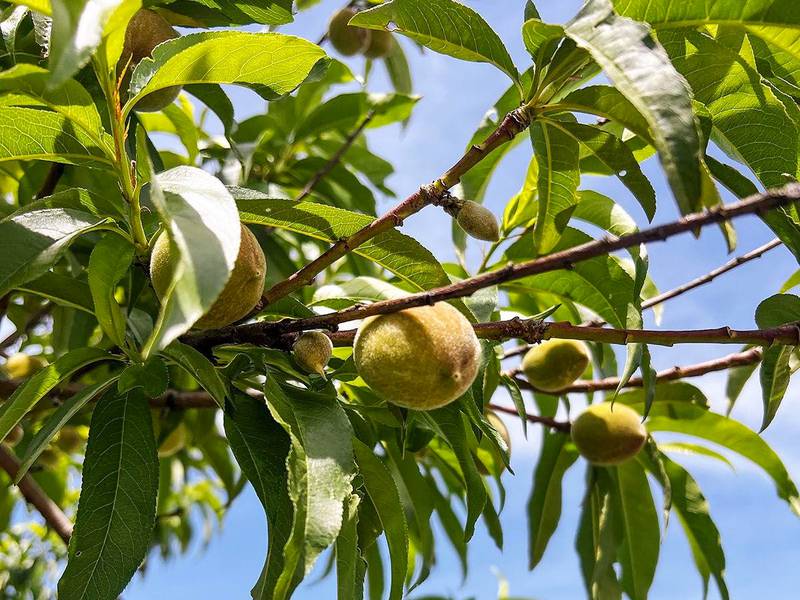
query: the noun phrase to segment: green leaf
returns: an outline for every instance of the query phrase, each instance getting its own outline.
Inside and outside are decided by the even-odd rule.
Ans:
[[[463,60],[493,64],[519,85],[519,76],[516,68],[502,41],[481,16],[470,8],[452,0],[393,0],[359,13],[350,21],[351,25],[372,29],[388,29],[392,23],[391,31],[405,35],[434,51]]]
[[[202,353],[192,347],[176,341],[162,351],[163,355],[171,359],[199,382],[202,387],[211,395],[220,408],[225,409],[225,402],[230,395],[225,382],[216,368]]]
[[[119,360],[100,348],[82,348],[73,351],[63,356],[28,379],[4,402],[0,406],[0,440],[4,438],[31,408],[60,383],[65,380],[78,370],[104,360]]]
[[[175,264],[171,286],[161,300],[161,309],[155,328],[142,351],[145,358],[153,351],[163,349],[192,326],[214,303],[227,282],[238,255],[241,229],[235,204],[229,192],[217,178],[198,168],[181,166],[159,174],[151,186],[151,197],[166,228],[173,249],[180,258]]]
[[[259,192],[242,188],[233,188],[231,192],[237,200],[242,222],[260,224],[288,230],[320,240],[331,242],[348,237],[374,220],[368,216],[313,202],[295,202],[287,200],[269,199]],[[366,243],[354,249],[353,253],[370,259],[393,273],[417,290],[424,290],[449,284],[450,280],[438,262],[428,250],[412,238],[393,229],[376,236]]]
[[[663,166],[681,212],[685,214],[697,209],[701,193],[700,140],[690,99],[690,92],[686,82],[673,67],[662,47],[651,38],[649,27],[614,14],[610,0],[590,0],[573,21],[565,27],[566,34],[581,47],[587,50],[603,69],[619,90],[636,108],[649,125]]]
[[[252,33],[237,31],[215,31],[189,34],[161,44],[155,50],[151,59],[143,59],[133,72],[130,86],[131,96],[123,109],[123,114],[127,115],[139,99],[152,92],[172,86],[204,83],[249,85],[268,97],[277,97],[291,92],[308,76],[314,66],[325,57],[324,51],[316,45],[297,37],[275,33]]]
[[[621,14],[640,21],[646,21],[660,28],[686,28],[701,27],[709,24],[726,25],[772,25],[790,29],[800,27],[800,16],[795,13],[793,0],[747,0],[714,2],[710,3],[703,0],[693,0],[654,2],[646,0],[613,0],[615,9]]]
[[[125,343],[126,319],[125,312],[116,301],[114,296],[117,284],[128,271],[134,256],[134,249],[130,241],[113,233],[109,233],[96,245],[90,257],[88,271],[88,280],[97,319],[102,329],[117,346],[124,347]]]
[[[527,440],[527,434],[528,422],[526,416],[526,410],[523,397],[518,385],[514,379],[505,373],[501,373],[500,381],[506,388],[515,406],[519,418],[522,425],[524,435]]]
[[[579,146],[575,139],[549,121],[537,121],[529,128],[538,167],[538,211],[533,233],[534,255],[548,254],[558,242],[568,223],[578,201],[577,189],[580,182],[579,161]]]
[[[473,537],[475,524],[481,513],[487,500],[487,493],[482,478],[477,470],[476,463],[470,448],[468,435],[472,437],[471,427],[459,406],[460,402],[453,402],[447,406],[425,413],[425,417],[440,434],[444,440],[454,453],[459,465],[467,502],[467,518],[464,530],[464,540],[468,542]],[[471,397],[466,397],[469,402],[473,401]]]
[[[612,494],[613,518],[619,533],[620,545],[618,553],[622,569],[622,584],[627,594],[634,600],[643,600],[647,598],[649,588],[653,579],[658,560],[660,541],[660,526],[650,487],[644,470],[637,461],[629,460],[610,470],[611,478],[613,482]]]
[[[611,516],[611,500],[606,481],[609,476],[595,478],[591,467],[588,475],[591,479],[584,501],[575,543],[580,560],[584,583],[590,598],[601,600],[621,600],[622,591],[613,566],[616,556],[616,548],[617,542]]]
[[[89,286],[82,281],[69,276],[47,271],[45,274],[32,281],[19,285],[16,289],[44,297],[63,307],[74,308],[85,312],[94,315],[94,306]]]
[[[547,66],[555,51],[558,44],[564,37],[564,30],[561,25],[547,24],[536,18],[527,20],[523,25],[522,30],[522,35],[525,46],[532,58],[535,66],[540,70]]]
[[[27,445],[17,473],[13,483],[18,484],[21,479],[62,427],[89,402],[117,380],[118,375],[114,375],[108,379],[92,385],[87,386],[62,403],[46,420]]]
[[[237,391],[232,398],[234,410],[225,413],[224,426],[232,451],[243,473],[251,483],[266,513],[268,521],[268,552],[261,576],[252,592],[253,600],[272,600],[274,587],[284,565],[284,547],[291,533],[293,508],[288,494],[286,460],[290,446],[289,437],[272,417],[263,402]]]
[[[112,600],[122,592],[144,559],[151,542],[154,525],[158,484],[158,461],[148,400],[139,391],[124,395],[108,394],[98,403],[93,412],[89,438],[83,469],[83,477],[75,527],[70,543],[67,567],[59,582],[58,591],[61,598]]]
[[[107,153],[107,149],[81,129],[77,129],[74,123],[61,114],[47,110],[2,106],[0,110],[0,163],[11,160],[40,160],[97,167],[102,166],[111,167],[114,163]]]
[[[21,214],[0,223],[0,284],[0,297],[16,287],[42,275],[57,261],[66,249],[76,238],[86,233],[103,228],[109,223],[109,219],[99,219],[86,213],[67,209],[45,209]]]
[[[560,432],[544,431],[542,450],[534,474],[532,492],[528,503],[529,535],[529,569],[533,569],[541,561],[548,543],[556,529],[561,516],[562,500],[562,480],[565,473],[578,457],[578,453],[567,436]]]
[[[794,348],[789,346],[776,346],[765,349],[760,366],[760,379],[764,411],[760,431],[763,432],[773,420],[780,406],[788,387],[792,371],[790,364]]]
[[[68,188],[55,193],[53,195],[29,202],[3,220],[10,220],[22,214],[46,208],[71,209],[82,212],[87,212],[96,217],[111,217],[118,221],[127,218],[127,207],[120,193],[113,194],[106,190],[100,195],[81,188]]]
[[[51,0],[52,14],[52,32],[50,37],[49,60],[49,70],[51,74],[51,87],[56,88],[62,85],[89,61],[96,48],[100,45],[106,24],[120,5],[124,4],[123,0]]]
[[[545,292],[556,295],[560,299],[568,299],[584,306],[593,311],[614,327],[624,328],[627,320],[629,304],[634,297],[635,283],[629,270],[623,266],[622,261],[614,256],[603,256],[576,263],[572,269],[549,272],[528,277],[502,285],[503,289],[529,295],[536,292]],[[560,251],[591,240],[590,236],[576,229],[568,228],[553,251]],[[506,252],[506,257],[511,260],[531,257],[530,240],[524,239],[514,245]]]
[[[389,54],[384,59],[384,63],[386,67],[389,78],[396,92],[402,94],[411,94],[413,91],[413,84],[409,65],[405,53],[400,43],[393,44]]]
[[[725,393],[728,404],[726,411],[726,416],[730,416],[734,406],[745,385],[759,365],[759,363],[752,364],[739,367],[735,367],[728,370],[728,378],[726,384],[726,389]]]
[[[98,148],[103,149],[108,158],[113,158],[113,140],[104,130],[101,117],[92,98],[86,89],[77,81],[69,80],[56,89],[50,89],[50,71],[31,64],[20,64],[0,74],[0,93],[19,97],[16,103],[19,106],[30,106],[34,103],[39,104],[66,117],[71,123],[82,129],[82,135],[87,136]]]
[[[354,476],[352,429],[345,413],[335,398],[289,386],[281,386],[270,376],[265,385],[265,394],[269,408],[273,416],[290,435],[291,449],[286,463],[289,471],[289,492],[294,508],[294,515],[291,535],[284,548],[284,567],[275,585],[274,598],[287,598],[298,582],[297,573],[308,573],[321,552],[335,542],[343,522],[343,502],[352,492],[351,482]]]
[[[616,136],[600,128],[575,122],[551,120],[552,125],[563,130],[574,138],[589,153],[594,156],[616,174],[638,201],[650,221],[656,212],[656,199],[655,192],[651,184],[642,172],[638,162],[628,147]]]
[[[672,507],[677,514],[686,535],[690,542],[695,562],[706,582],[707,587],[708,575],[703,573],[709,573],[714,577],[722,599],[727,600],[729,596],[724,576],[725,566],[725,557],[718,530],[709,512],[709,506],[697,483],[685,469],[662,454],[661,456],[672,490]]]
[[[331,131],[336,130],[347,133],[356,128],[370,112],[374,115],[368,124],[368,128],[376,128],[408,119],[419,97],[399,94],[373,94],[362,92],[337,95],[318,106],[298,126],[294,136],[297,141]]]
[[[337,599],[344,600],[363,598],[363,586],[366,564],[362,557],[358,548],[358,535],[357,535],[359,496],[353,493],[345,502],[345,519],[335,545],[337,589]]]
[[[421,558],[421,564],[417,578],[408,588],[408,593],[425,581],[428,577],[435,560],[434,536],[431,526],[431,519],[434,508],[434,501],[430,493],[430,484],[420,471],[420,467],[415,454],[392,444],[388,442],[385,446],[389,458],[393,464],[393,471],[405,513],[408,517],[410,542],[415,551]]]
[[[364,485],[375,508],[386,535],[391,561],[391,580],[389,600],[401,600],[408,562],[408,528],[397,488],[389,471],[380,459],[376,457],[372,449],[354,437],[353,447],[360,474],[364,481]]]
[[[656,396],[647,425],[649,431],[668,431],[690,435],[711,441],[739,454],[755,463],[774,481],[779,497],[787,501],[794,512],[800,514],[800,496],[796,487],[780,458],[760,436],[739,422],[711,412],[704,408],[691,403],[680,401],[670,401],[679,387],[674,384],[659,384],[656,388]],[[619,395],[618,401],[625,399],[626,403],[637,404],[641,403],[641,392],[637,391]]]
[[[658,35],[676,67],[686,78],[694,90],[696,100],[706,107],[713,120],[712,140],[731,157],[746,164],[766,187],[782,186],[786,181],[784,173],[794,178],[798,171],[798,142],[800,130],[789,112],[794,102],[783,102],[778,91],[765,84],[758,73],[743,54],[735,52],[709,37],[696,32],[681,30],[668,30]],[[792,208],[779,208],[762,215],[765,221],[796,255],[800,255],[800,230],[796,211]],[[723,173],[710,161],[709,165],[715,177],[725,176],[724,184],[729,187],[730,174]],[[748,47],[741,51],[746,54]]]
[[[773,346],[765,349],[760,367],[760,378],[764,408],[764,414],[761,427],[761,432],[771,423],[782,401],[789,384],[789,379],[793,370],[790,366],[790,361],[794,348],[787,346]],[[800,297],[789,294],[776,294],[762,301],[757,308],[755,314],[755,321],[760,328],[770,328],[789,323],[794,323],[800,320]]]

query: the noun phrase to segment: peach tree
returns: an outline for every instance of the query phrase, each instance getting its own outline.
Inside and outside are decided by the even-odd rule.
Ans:
[[[204,530],[210,532],[248,484],[263,504],[269,534],[264,568],[252,575],[254,600],[289,598],[322,555],[341,598],[402,598],[427,578],[441,553],[455,550],[463,562],[479,521],[502,547],[501,511],[509,469],[509,434],[498,412],[519,420],[539,450],[528,507],[529,567],[537,567],[560,520],[565,472],[585,469],[585,488],[575,544],[588,597],[645,599],[653,579],[667,522],[685,533],[706,594],[712,581],[726,599],[725,553],[705,496],[673,450],[719,457],[707,444],[718,445],[760,466],[792,511],[800,511],[798,491],[779,457],[754,430],[712,409],[704,392],[684,379],[727,370],[730,408],[756,370],[763,392],[763,430],[775,419],[798,359],[800,299],[788,292],[800,281],[796,275],[757,307],[753,329],[646,329],[642,314],[780,245],[800,258],[798,159],[800,132],[800,10],[794,0],[589,0],[567,24],[545,23],[530,0],[518,16],[527,58],[516,66],[503,42],[476,11],[453,0],[352,1],[335,13],[318,43],[279,32],[314,1],[270,0],[14,0],[0,2],[0,311],[6,331],[0,410],[0,597],[114,600],[149,557],[179,553]],[[413,190],[385,214],[376,215],[376,199],[391,197],[392,164],[369,149],[366,132],[392,124],[414,125],[415,96],[406,51],[422,49],[494,66],[509,78],[476,130],[450,134],[464,139],[465,150],[440,177]],[[674,290],[661,292],[648,273],[647,244],[718,226],[731,253],[736,247],[735,217],[759,218],[776,239]],[[516,144],[528,147],[531,164],[499,219],[481,204],[496,167]],[[425,211],[450,214],[458,263],[442,263],[412,236]],[[700,343],[739,346],[722,358],[656,372],[649,347]],[[670,185],[660,204],[674,202],[681,217],[655,225],[657,193],[639,163],[656,156]],[[584,173],[618,178],[642,210],[636,220],[615,200],[585,186]],[[230,86],[244,86],[265,100],[263,112],[237,121]],[[371,69],[384,69],[394,89],[374,89]],[[479,266],[464,259],[466,248],[485,241]],[[354,73],[345,56],[366,56],[365,74]],[[658,441],[663,431],[688,437],[684,443]]]

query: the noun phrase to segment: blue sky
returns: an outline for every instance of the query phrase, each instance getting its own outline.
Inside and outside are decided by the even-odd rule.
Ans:
[[[506,539],[504,552],[497,550],[481,525],[470,545],[470,576],[462,583],[457,559],[442,540],[434,573],[414,595],[437,594],[486,599],[496,598],[497,581],[493,568],[508,578],[513,595],[542,599],[584,598],[573,542],[583,485],[583,465],[579,462],[566,477],[562,522],[537,570],[527,572],[526,506],[539,445],[539,431],[525,441],[519,424],[510,418],[515,476],[504,476],[509,498],[502,516]],[[800,523],[777,496],[772,483],[753,466],[733,457],[735,472],[707,459],[677,457],[699,480],[719,526],[728,559],[727,575],[733,599],[769,598],[795,598],[800,581]],[[509,84],[507,77],[489,65],[462,62],[430,52],[422,55],[406,43],[420,101],[407,131],[391,126],[368,134],[373,149],[393,162],[397,171],[390,183],[401,197],[441,174],[458,157],[484,113]],[[151,562],[146,577],[138,576],[123,596],[128,600],[161,598],[205,600],[249,598],[249,590],[259,572],[265,555],[266,529],[262,508],[249,490],[239,498],[207,549],[196,548],[166,564],[157,559]],[[797,266],[788,252],[780,249],[666,305],[662,324],[664,328],[754,327],[753,314],[759,300],[774,293]],[[663,291],[706,272],[728,259],[720,234],[709,228],[699,240],[687,235],[650,247],[651,273]],[[681,531],[673,523],[666,535],[651,597],[656,599],[701,598],[701,586]],[[763,436],[782,455],[792,475],[800,478],[800,454],[795,423],[800,422],[796,385],[792,385],[777,420]],[[503,38],[520,69],[528,64],[519,34],[523,2],[469,1]],[[501,165],[487,194],[486,205],[499,215],[522,182],[530,155],[529,144],[520,144]],[[449,239],[450,217],[431,207],[406,222],[403,231],[421,240],[442,262],[454,259]],[[654,362],[659,369],[708,359],[734,351],[732,347],[680,346],[672,349],[653,348]],[[324,1],[283,30],[316,40],[325,28],[328,16],[342,2]],[[587,178],[582,187],[607,193],[622,203],[642,225],[645,217],[624,188],[611,179]],[[733,415],[753,428],[761,421],[761,401],[757,382],[751,381]],[[675,219],[674,203],[656,161],[650,160],[644,167],[657,186],[659,206],[656,222]],[[767,228],[754,217],[737,221],[740,251],[749,250],[773,237]],[[544,20],[563,23],[579,8],[579,0],[539,3]],[[718,409],[724,407],[724,373],[695,379]],[[295,595],[299,600],[335,598],[334,581],[303,585]],[[234,93],[239,117],[262,111],[262,102],[247,92]],[[370,91],[390,90],[380,67],[370,84]],[[468,256],[474,265],[483,247],[474,242]],[[392,200],[383,200],[379,208],[388,209]]]

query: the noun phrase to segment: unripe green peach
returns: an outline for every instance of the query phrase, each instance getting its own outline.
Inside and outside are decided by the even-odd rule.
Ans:
[[[499,240],[500,235],[498,221],[492,212],[483,206],[475,202],[469,201],[465,201],[458,211],[456,219],[461,228],[469,235],[475,239],[494,242]]]
[[[360,375],[371,388],[389,402],[404,407],[419,410],[430,410],[444,406],[461,396],[471,385],[477,374],[480,361],[481,349],[471,324],[457,309],[447,303],[441,302],[431,306],[415,307],[398,312],[364,319],[357,332],[354,344],[354,360]]]
[[[393,36],[390,32],[383,30],[370,30],[370,40],[369,44],[363,52],[364,56],[374,59],[386,57],[392,50],[395,42]]]
[[[10,447],[14,447],[21,441],[24,436],[24,431],[22,427],[16,424],[9,433],[8,433],[3,441],[3,443]]]
[[[187,432],[184,424],[180,423],[164,440],[159,446],[158,451],[159,458],[164,458],[172,456],[184,448],[186,444]]]
[[[141,9],[134,14],[127,26],[122,53],[118,65],[119,73],[127,64],[127,69],[123,78],[122,89],[127,89],[129,84],[132,71],[141,60],[147,57],[151,57],[154,48],[165,41],[179,37],[178,33],[164,18],[154,11],[146,9]],[[181,90],[181,86],[172,86],[151,93],[139,100],[135,106],[135,111],[146,112],[152,112],[159,111],[174,102]]]
[[[9,378],[14,379],[21,379],[29,377],[34,374],[45,366],[44,361],[38,357],[29,355],[24,353],[16,353],[8,358],[3,367]]]
[[[220,294],[207,313],[194,324],[194,328],[213,329],[223,327],[244,317],[256,306],[263,292],[266,270],[266,260],[258,241],[248,228],[242,225],[239,252],[232,272],[228,281]],[[150,271],[153,286],[157,296],[162,299],[170,284],[175,262],[172,255],[168,236],[163,232],[155,242],[151,256]]]
[[[85,437],[81,433],[76,427],[66,426],[60,430],[55,440],[56,445],[63,451],[68,454],[71,454],[77,451],[85,441]]]
[[[638,413],[631,408],[621,403],[602,402],[589,406],[573,423],[571,429],[572,438],[579,452],[590,462],[597,465],[616,465],[633,457],[642,449],[647,437],[647,432]]]
[[[351,8],[344,8],[335,13],[329,22],[328,37],[334,48],[341,54],[347,56],[351,56],[363,51],[370,44],[371,36],[371,31],[369,30],[349,25],[348,23],[357,12]]]
[[[308,331],[300,335],[293,345],[292,350],[295,359],[299,366],[305,371],[309,373],[315,373],[325,378],[325,369],[332,355],[332,351],[333,347],[330,338],[325,333],[318,331]]]
[[[589,355],[584,345],[578,341],[570,340],[553,339],[540,343],[529,350],[524,357],[522,364],[522,369],[530,383],[536,388],[544,392],[555,392],[571,385],[582,375],[589,363]]]

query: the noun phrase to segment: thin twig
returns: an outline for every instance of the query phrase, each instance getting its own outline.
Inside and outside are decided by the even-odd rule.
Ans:
[[[716,359],[686,366],[677,366],[661,371],[656,374],[657,381],[669,381],[687,378],[698,377],[709,373],[721,371],[736,367],[750,365],[760,362],[763,351],[759,348],[752,348],[745,351],[732,354]],[[598,391],[616,390],[621,379],[617,377],[610,377],[598,380],[581,380],[561,390],[546,392],[558,395],[570,393],[588,393]],[[512,369],[504,373],[514,378],[520,388],[536,391],[540,391],[528,381],[520,376],[520,369]],[[633,377],[622,387],[642,387],[643,381],[641,377]]]
[[[404,220],[430,204],[438,204],[445,196],[447,191],[458,183],[463,175],[495,149],[509,141],[530,125],[529,110],[523,106],[507,114],[498,126],[481,144],[471,146],[463,156],[439,179],[428,185],[423,186],[383,215],[353,234],[334,243],[329,249],[286,279],[272,286],[262,297],[261,302],[262,306],[266,306],[313,282],[316,276],[340,258],[379,234],[401,226]]]
[[[781,241],[777,238],[747,253],[737,257],[714,269],[706,274],[649,299],[642,303],[642,310],[649,309],[671,299],[710,282],[720,275],[760,257],[768,251],[781,245]],[[503,354],[502,360],[525,353],[532,347],[528,343],[508,350]],[[598,319],[585,323],[593,325],[603,325],[606,321]]]
[[[39,199],[52,195],[60,180],[64,173],[65,167],[66,165],[62,163],[52,163],[49,169],[45,179],[41,187],[34,198]]]
[[[334,329],[340,324],[374,315],[392,313],[405,309],[468,296],[481,289],[531,275],[562,269],[570,269],[578,262],[648,242],[663,241],[675,235],[751,213],[762,213],[768,210],[800,199],[800,184],[789,184],[783,188],[757,194],[738,202],[687,215],[679,220],[616,238],[605,238],[589,242],[539,258],[519,263],[511,263],[504,267],[436,289],[364,305],[357,305],[337,312],[300,319],[286,319],[276,322],[264,322],[228,327],[184,336],[184,341],[202,349],[225,343],[251,343],[268,345],[287,333],[313,329]],[[605,330],[601,328],[587,328],[566,324],[550,324],[548,331],[567,333],[566,327],[571,327],[570,334],[584,333],[591,336],[574,338],[616,343],[620,336],[629,341],[647,341],[651,337],[654,343],[675,343],[684,340],[685,336],[658,335],[664,332],[657,332],[643,339],[639,332],[626,330]],[[717,335],[704,341],[715,343],[728,337]],[[735,341],[746,342],[743,337]]]
[[[777,238],[745,254],[738,256],[706,274],[673,289],[648,299],[642,303],[642,309],[646,309],[650,308],[698,287],[710,282],[720,275],[752,260],[759,258],[768,251],[777,247],[783,243]]]
[[[59,536],[65,544],[69,543],[73,527],[71,522],[56,503],[48,496],[30,475],[26,473],[19,482],[18,487],[24,498],[41,514],[45,521]],[[15,456],[4,445],[0,444],[0,466],[13,481],[18,471],[19,463]]]
[[[524,418],[529,422],[543,425],[557,431],[568,434],[571,429],[571,423],[568,421],[559,421],[555,419],[526,413]],[[500,412],[519,417],[519,414],[516,409],[510,408],[496,404],[490,404],[489,406],[493,411]]]
[[[341,160],[343,156],[350,148],[355,141],[375,116],[375,110],[370,110],[360,123],[346,138],[342,145],[326,163],[320,170],[315,173],[295,199],[295,201],[300,201],[307,197],[312,192],[315,187]]]

